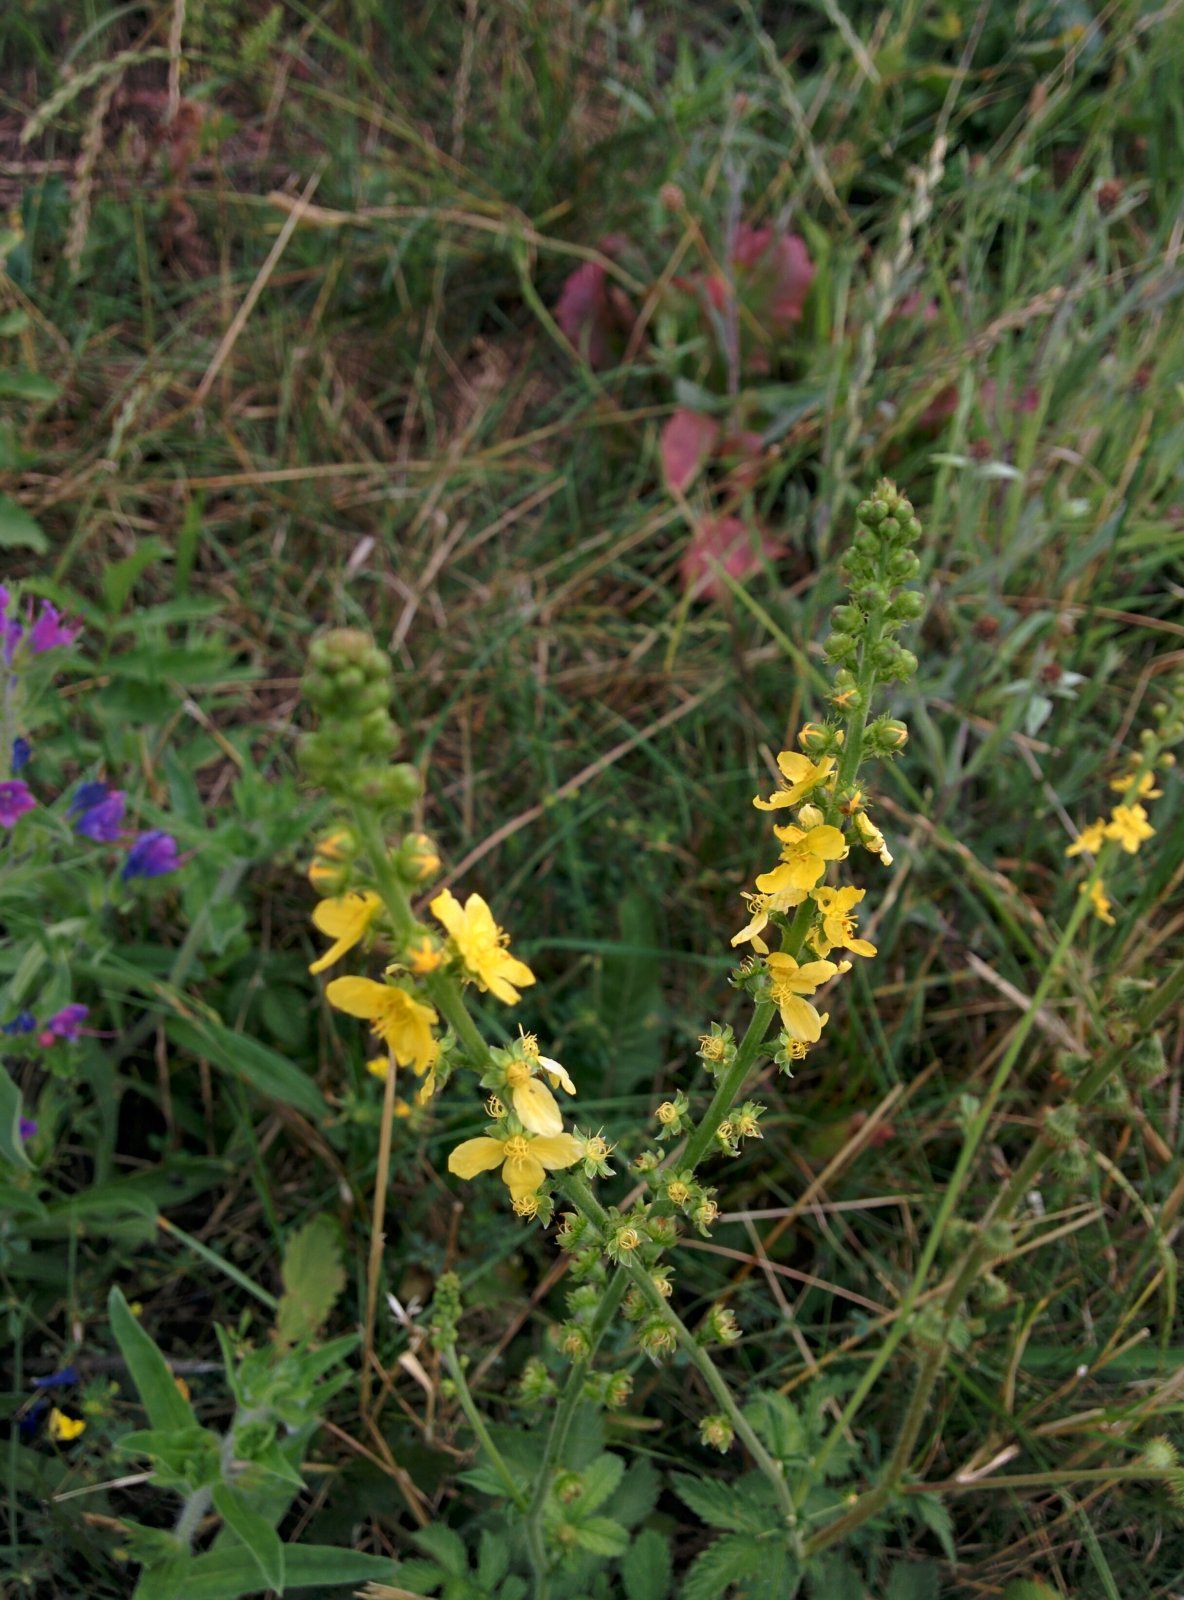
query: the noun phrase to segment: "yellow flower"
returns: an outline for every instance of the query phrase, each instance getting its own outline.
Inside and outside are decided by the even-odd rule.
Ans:
[[[351,893],[341,897],[324,899],[314,908],[312,920],[319,931],[334,939],[334,943],[325,954],[309,967],[310,974],[318,974],[332,965],[351,949],[363,940],[383,908],[383,902],[378,894],[369,891]]]
[[[861,844],[872,853],[877,855],[884,866],[891,865],[893,859],[886,846],[883,834],[863,810],[855,810],[852,816],[853,825],[859,836]]]
[[[1115,919],[1111,911],[1111,903],[1105,892],[1103,880],[1098,879],[1090,886],[1088,897],[1095,916],[1100,920],[1110,926],[1115,925]],[[1079,893],[1086,893],[1086,885],[1082,884],[1079,888]]]
[[[1162,796],[1163,791],[1155,787],[1155,774],[1151,771],[1145,771],[1139,779],[1133,798],[1137,800],[1158,798]],[[1111,780],[1110,787],[1114,791],[1125,794],[1135,785],[1135,774],[1131,772]]]
[[[331,1005],[347,1014],[370,1021],[374,1032],[385,1044],[399,1066],[409,1066],[421,1076],[436,1063],[439,1046],[430,1029],[438,1020],[436,1011],[430,1006],[416,1000],[403,989],[364,978],[351,976],[333,980],[326,986],[326,997]]]
[[[790,887],[773,894],[744,893],[743,897],[747,903],[751,921],[730,940],[732,948],[744,942],[750,942],[755,950],[762,955],[767,953],[768,947],[761,935],[769,920],[771,914],[786,911],[802,902],[806,897],[806,890]]]
[[[811,934],[811,942],[820,956],[826,957],[836,945],[868,958],[876,954],[876,947],[866,940],[855,936],[855,920],[850,911],[865,897],[865,890],[850,887],[836,888],[821,886],[812,891],[812,897],[822,913],[822,924]]]
[[[1081,831],[1078,837],[1065,849],[1065,856],[1071,857],[1087,852],[1095,855],[1101,848],[1106,836],[1106,826],[1102,818],[1098,818]]]
[[[763,892],[776,894],[788,889],[809,891],[823,877],[828,862],[843,858],[848,850],[842,831],[832,826],[822,825],[806,831],[791,825],[775,828],[774,832],[783,845],[780,864],[771,871],[756,877],[756,887]]]
[[[501,1175],[515,1201],[536,1194],[546,1176],[546,1171],[568,1168],[581,1158],[580,1143],[570,1134],[560,1133],[556,1135],[530,1138],[524,1134],[514,1134],[504,1139],[483,1136],[464,1141],[451,1152],[448,1165],[451,1173],[467,1181],[480,1173],[501,1166]]]
[[[563,1121],[559,1107],[551,1091],[533,1075],[530,1065],[525,1061],[518,1060],[510,1063],[506,1070],[506,1083],[514,1110],[524,1127],[532,1133],[547,1136],[562,1133]]]
[[[1143,841],[1152,837],[1155,831],[1148,822],[1146,811],[1140,804],[1130,805],[1118,805],[1113,808],[1110,821],[1104,829],[1106,838],[1118,841],[1125,852],[1135,854]]]
[[[506,1004],[514,1004],[520,997],[517,986],[526,987],[537,980],[526,964],[511,955],[506,947],[509,938],[497,925],[487,904],[481,896],[471,893],[463,907],[449,890],[444,890],[429,903],[431,911],[449,932],[465,966],[483,991],[488,991]]]
[[[524,1033],[520,1027],[520,1045],[524,1057],[528,1062],[536,1063],[550,1079],[553,1085],[561,1087],[569,1094],[574,1096],[577,1092],[576,1087],[566,1068],[555,1059],[545,1057],[540,1054],[536,1035],[529,1033]]]
[[[405,952],[405,962],[408,969],[414,976],[422,977],[431,973],[441,966],[446,959],[445,952],[431,935],[425,931],[413,937]]]
[[[768,811],[795,805],[814,789],[828,781],[835,765],[834,757],[824,756],[815,764],[805,755],[790,751],[782,751],[777,757],[777,765],[787,786],[777,790],[768,802],[756,796],[753,802],[757,808]]]
[[[791,1040],[818,1041],[826,1019],[802,996],[813,995],[820,985],[837,975],[841,968],[826,959],[801,964],[787,953],[775,952],[767,957],[770,980],[770,997],[778,1007],[786,1034]]]
[[[71,1417],[54,1406],[50,1411],[47,1423],[47,1430],[50,1438],[58,1442],[67,1443],[77,1439],[85,1430],[87,1425],[84,1419]]]

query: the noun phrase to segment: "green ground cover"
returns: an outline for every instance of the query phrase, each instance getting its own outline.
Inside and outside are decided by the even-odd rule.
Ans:
[[[1063,850],[1099,809],[1184,650],[1180,14],[1172,5],[740,6],[231,0],[103,7],[18,0],[0,18],[0,574],[84,621],[30,732],[42,796],[106,775],[184,851],[177,875],[114,898],[95,851],[3,859],[2,1021],[35,997],[88,1004],[94,1030],[52,1062],[3,1052],[39,1131],[4,1174],[0,1277],[10,1345],[0,1360],[0,1512],[12,1595],[132,1594],[127,1524],[169,1528],[177,1497],[114,1444],[144,1423],[107,1310],[113,1284],[186,1379],[201,1423],[225,1427],[232,1409],[213,1324],[239,1347],[268,1345],[285,1249],[313,1217],[330,1217],[344,1270],[327,1332],[344,1336],[363,1323],[382,1100],[359,1026],[324,1005],[305,869],[327,807],[295,769],[308,643],[325,626],[368,628],[392,661],[402,757],[425,776],[419,815],[458,894],[482,892],[540,980],[513,1012],[489,1013],[491,1039],[533,1028],[578,1077],[580,1118],[635,1154],[661,1100],[696,1084],[698,1035],[745,1010],[728,981],[743,889],[767,863],[767,827],[750,803],[802,722],[826,713],[823,643],[856,504],[884,472],[908,490],[923,525],[918,672],[890,701],[912,737],[880,777],[876,816],[896,856],[862,907],[879,956],[850,976],[818,1052],[760,1085],[765,1137],[716,1174],[725,1218],[675,1252],[677,1301],[691,1319],[725,1296],[744,1334],[722,1357],[740,1393],[780,1389],[821,1438],[890,1330],[959,1157],[967,1096],[984,1095],[1076,906],[1083,873]],[[920,1429],[906,1485],[813,1595],[1169,1596],[1184,1589],[1180,1492],[1153,1440],[1179,1438],[1181,1347],[1174,1250],[1181,1184],[1178,1021],[1160,1074],[1102,1102],[1019,1216],[994,1303],[975,1303]],[[524,1595],[500,1503],[472,1479],[475,1439],[437,1354],[419,1333],[439,1274],[461,1274],[469,1382],[513,1461],[520,1375],[565,1313],[554,1236],[510,1217],[500,1187],[450,1180],[448,1150],[477,1131],[472,1104],[445,1098],[396,1122],[373,1364],[325,1395],[283,1539],[401,1560],[381,1594]],[[960,1208],[981,1215],[1114,1017],[1121,980],[1162,981],[1179,965],[1184,812],[1169,774],[1150,843],[1107,884],[1117,924],[1082,926],[1031,1029]],[[580,1471],[604,1449],[629,1461],[627,1526],[673,1542],[673,1593],[763,1595],[758,1577],[689,1569],[710,1543],[708,1490],[677,1497],[675,1472],[731,1485],[743,1466],[702,1448],[694,1375],[649,1364],[623,1334],[601,1362],[635,1378],[626,1410],[581,1414],[567,1466]],[[733,276],[744,226],[799,236],[815,272],[795,316],[712,315],[708,281]],[[892,1454],[916,1359],[904,1344],[862,1406],[836,1488],[862,1493]],[[588,1536],[552,1595],[660,1600],[665,1589]],[[88,1426],[72,1443],[19,1430],[33,1378],[71,1367],[59,1404]],[[736,577],[695,594],[685,565],[729,516],[747,528]],[[753,454],[671,456],[676,411],[760,437]],[[564,336],[563,286],[586,269],[604,349]],[[308,1593],[342,1593],[310,1565]]]

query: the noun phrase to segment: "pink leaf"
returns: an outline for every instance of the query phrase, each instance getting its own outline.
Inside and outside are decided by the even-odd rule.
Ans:
[[[748,276],[755,292],[752,298],[754,310],[764,317],[772,331],[785,332],[788,325],[801,321],[806,296],[816,271],[810,259],[804,240],[796,234],[776,235],[770,226],[755,227],[742,222],[737,229],[732,258],[734,266]]]
[[[607,269],[602,263],[591,261],[579,266],[564,282],[554,313],[557,324],[574,346],[585,354],[590,365],[596,370],[608,364],[611,337],[628,324],[607,283]],[[614,256],[629,243],[623,235],[611,235],[600,241],[599,248],[602,254]]]
[[[678,408],[662,428],[660,444],[663,471],[666,483],[672,493],[683,493],[691,484],[712,452],[719,436],[719,426],[712,418],[685,408]]]
[[[684,589],[695,598],[721,599],[727,591],[726,585],[712,566],[715,562],[739,584],[761,569],[765,561],[773,561],[785,553],[785,545],[761,529],[755,543],[748,525],[735,515],[703,520],[695,529],[680,566],[680,573]]]

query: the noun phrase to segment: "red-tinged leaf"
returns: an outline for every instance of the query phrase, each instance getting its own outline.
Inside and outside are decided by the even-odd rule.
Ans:
[[[570,274],[564,283],[554,313],[557,324],[574,346],[583,353],[591,366],[597,370],[608,364],[614,338],[631,322],[631,312],[621,304],[621,295],[609,288],[606,265],[595,261],[585,263]],[[599,248],[604,255],[613,256],[628,245],[628,240],[619,235],[611,235],[600,241]]]
[[[697,476],[714,449],[720,430],[714,419],[686,408],[678,408],[662,428],[660,445],[664,478],[671,493],[684,493]]]
[[[733,262],[740,278],[747,278],[750,286],[746,298],[761,321],[773,332],[782,333],[802,318],[805,300],[816,270],[810,259],[805,241],[796,234],[777,235],[770,226],[756,227],[741,222],[733,248]]]
[[[681,563],[680,572],[684,588],[694,598],[720,599],[727,591],[727,586],[715,570],[716,564],[739,584],[760,570],[764,562],[774,560],[785,553],[786,546],[762,529],[755,542],[748,526],[737,516],[705,519],[695,530]]]

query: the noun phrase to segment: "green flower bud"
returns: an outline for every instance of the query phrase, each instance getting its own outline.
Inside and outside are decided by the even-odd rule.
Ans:
[[[656,1364],[666,1357],[674,1353],[677,1343],[675,1332],[663,1319],[655,1317],[641,1327],[638,1334],[638,1343],[643,1352]]]
[[[724,1453],[732,1446],[734,1436],[732,1424],[727,1417],[721,1414],[715,1414],[704,1418],[700,1425],[699,1433],[701,1444]]]
[[[1049,1143],[1059,1148],[1064,1148],[1074,1144],[1078,1136],[1079,1118],[1079,1109],[1074,1103],[1070,1102],[1063,1105],[1046,1110],[1044,1121],[1044,1134]]]
[[[1131,1078],[1136,1084],[1145,1085],[1155,1082],[1165,1074],[1167,1066],[1162,1040],[1158,1034],[1151,1034],[1139,1040],[1132,1049],[1127,1059],[1127,1068]]]
[[[455,1272],[445,1272],[437,1279],[430,1322],[433,1347],[438,1350],[455,1344],[458,1324],[462,1310],[459,1277]]]
[[[604,1387],[603,1403],[610,1409],[619,1410],[627,1404],[632,1392],[633,1384],[632,1374],[624,1372],[608,1375]]]

